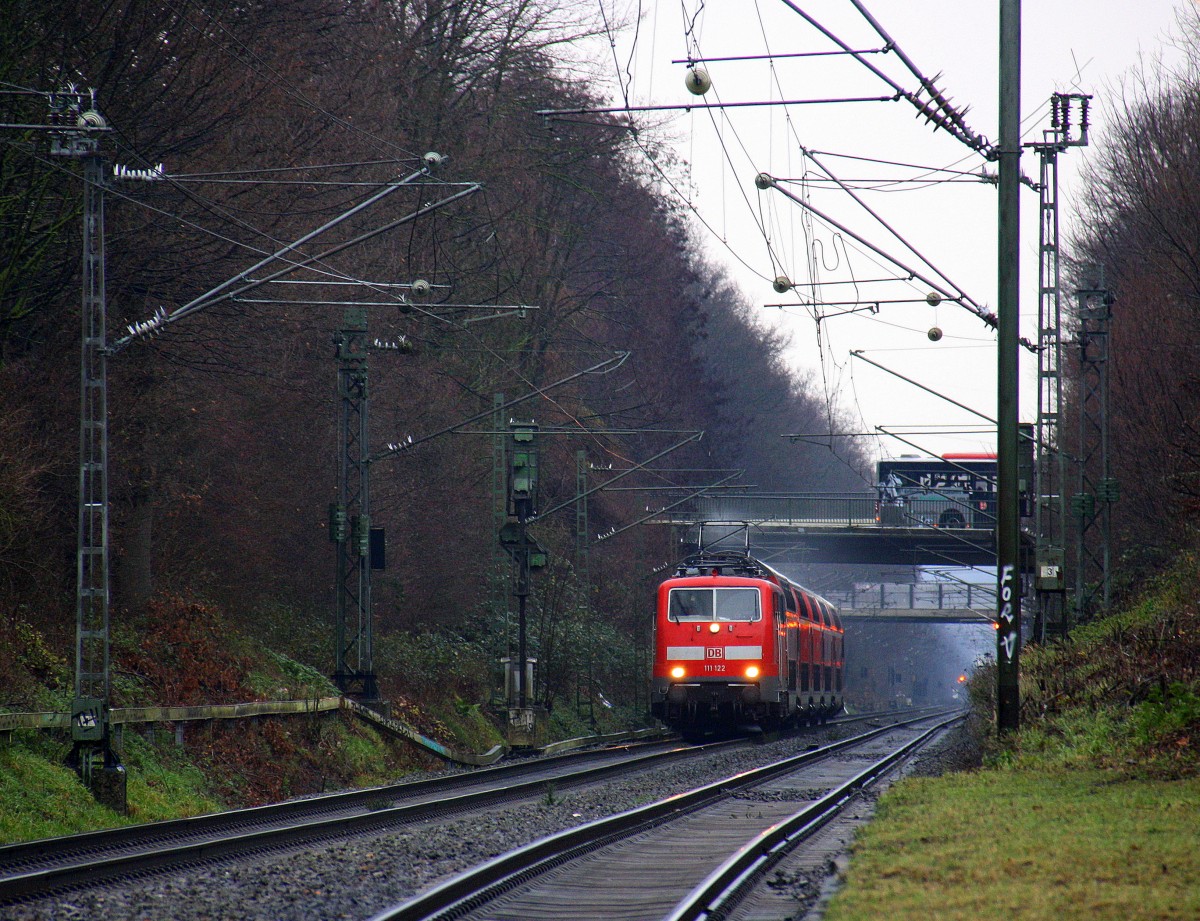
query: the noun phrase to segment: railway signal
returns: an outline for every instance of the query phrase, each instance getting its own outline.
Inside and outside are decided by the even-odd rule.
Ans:
[[[538,450],[536,439],[538,427],[534,422],[519,422],[510,420],[511,436],[510,457],[509,494],[508,510],[510,515],[523,522],[537,516]]]
[[[528,655],[527,630],[527,603],[530,592],[530,571],[546,566],[547,554],[528,534],[528,524],[537,514],[538,472],[538,425],[532,420],[525,422],[509,420],[507,511],[516,521],[507,522],[499,532],[500,543],[516,563],[516,583],[514,593],[518,600],[518,663],[506,662],[506,668],[515,669],[515,681],[505,680],[509,692],[508,707],[509,740],[513,745],[532,746],[536,742],[537,719],[536,709],[530,705],[530,686],[532,682],[532,665]]]

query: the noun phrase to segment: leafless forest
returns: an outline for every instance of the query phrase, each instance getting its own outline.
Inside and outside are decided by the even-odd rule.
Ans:
[[[588,485],[652,457],[694,430],[705,434],[622,486],[702,486],[742,469],[740,481],[773,490],[863,489],[863,459],[851,442],[831,448],[789,444],[780,434],[841,428],[837,406],[781,362],[782,341],[755,322],[750,305],[718,268],[704,262],[692,226],[666,184],[682,175],[651,129],[631,131],[606,118],[548,121],[534,112],[597,104],[572,42],[596,29],[588,4],[518,0],[303,0],[281,3],[126,1],[7,5],[0,27],[0,77],[6,90],[90,89],[110,128],[101,143],[109,165],[165,171],[162,181],[109,180],[105,198],[108,337],[113,342],[132,324],[188,303],[419,167],[427,150],[447,158],[429,181],[395,193],[289,257],[321,253],[477,182],[482,190],[287,275],[308,285],[266,285],[198,312],[115,353],[108,363],[113,624],[118,655],[158,632],[194,649],[206,642],[180,625],[204,619],[256,637],[327,673],[331,669],[334,558],[325,515],[336,493],[339,438],[335,336],[347,301],[367,302],[371,338],[407,340],[414,351],[370,354],[371,449],[441,431],[490,409],[495,393],[516,398],[625,351],[630,357],[610,373],[586,375],[511,410],[561,434],[542,438],[542,508],[575,496],[577,451],[597,470]],[[0,151],[0,391],[0,594],[11,651],[30,628],[66,658],[73,637],[78,466],[81,178],[79,163],[51,155],[45,132],[7,128]],[[388,569],[375,575],[376,665],[386,692],[420,697],[423,686],[459,681],[463,695],[478,695],[506,642],[503,591],[497,602],[493,518],[493,443],[488,419],[372,465],[372,523],[388,529]],[[580,585],[573,506],[536,525],[552,564],[538,582],[531,628],[549,702],[570,694],[588,657],[606,688],[636,684],[635,641],[646,628],[651,570],[677,553],[662,529],[634,528],[607,542],[594,539],[684,491],[600,491],[589,501],[589,592]],[[9,124],[45,124],[46,96],[7,95]],[[430,294],[401,301],[387,284],[429,280]],[[237,696],[216,683],[174,697]],[[532,307],[491,319],[489,305]],[[146,675],[146,656],[119,665]]]
[[[331,669],[334,560],[325,514],[337,491],[338,408],[335,336],[347,301],[367,301],[371,337],[407,340],[414,350],[370,355],[371,447],[423,437],[488,411],[497,392],[515,398],[627,351],[619,369],[581,377],[512,411],[562,433],[542,439],[542,507],[568,502],[576,491],[576,451],[602,476],[645,461],[693,430],[705,433],[623,486],[698,486],[734,472],[764,491],[863,489],[867,459],[850,438],[832,448],[787,442],[782,433],[847,431],[835,401],[781,360],[784,342],[756,322],[750,302],[700,252],[699,238],[669,184],[684,175],[652,126],[599,116],[548,120],[536,112],[601,104],[576,40],[599,31],[592,5],[576,0],[295,0],[287,3],[130,0],[54,3],[12,0],[0,18],[0,76],[6,127],[0,137],[0,663],[15,703],[65,669],[74,629],[80,327],[82,179],[78,161],[50,155],[46,133],[47,90],[90,89],[110,128],[101,145],[110,166],[165,170],[160,181],[110,180],[106,194],[106,274],[110,340],[135,323],[190,302],[419,167],[427,150],[448,158],[428,183],[399,191],[298,252],[310,256],[395,221],[396,227],[287,276],[319,285],[269,285],[198,312],[116,353],[108,364],[114,628],[120,668],[147,674],[163,657],[146,656],[140,636],[199,649],[215,623],[257,638],[326,673]],[[1148,67],[1114,92],[1120,117],[1096,144],[1085,211],[1069,221],[1076,278],[1098,263],[1114,296],[1109,398],[1113,467],[1122,495],[1113,508],[1118,577],[1128,587],[1194,541],[1200,502],[1200,309],[1200,61],[1193,52],[1177,74]],[[481,695],[509,641],[493,538],[493,443],[486,420],[372,465],[372,522],[388,529],[388,568],[375,578],[376,662],[386,692],[420,697],[423,688],[452,681],[466,697]],[[573,509],[537,523],[552,564],[539,578],[532,624],[548,702],[567,698],[588,668],[606,688],[635,687],[653,569],[676,555],[664,529],[642,527],[596,542],[680,491],[600,491],[589,501],[589,590],[580,583]],[[237,697],[243,689],[214,680],[164,702]],[[475,182],[482,190],[413,221],[400,219]],[[429,295],[402,302],[387,284],[430,281]],[[1185,37],[1200,36],[1194,17],[1182,23]]]

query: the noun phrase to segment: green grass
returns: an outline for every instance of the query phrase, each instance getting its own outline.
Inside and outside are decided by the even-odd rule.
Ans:
[[[9,842],[69,834],[94,828],[110,827],[127,823],[120,816],[97,803],[69,768],[46,761],[38,752],[14,745],[0,749],[0,822],[0,842]]]
[[[970,685],[976,727],[987,757],[982,771],[899,781],[880,799],[877,817],[856,840],[846,884],[830,905],[826,921],[929,919],[1165,919],[1200,919],[1200,565],[1186,554],[1129,608],[1075,629],[1068,639],[1021,654],[1021,730],[997,741],[988,720],[994,703],[995,669],[982,667]]]
[[[829,908],[826,921],[933,919],[1054,919],[1058,921],[1105,919],[1194,919],[1200,917],[1200,859],[1196,847],[1200,815],[1200,780],[1137,781],[1100,771],[975,771],[932,779],[913,779],[897,785],[882,799],[876,821],[866,828],[856,845],[846,885]]]
[[[200,814],[351,786],[375,786],[441,765],[432,755],[342,713],[183,723],[180,742],[170,726],[132,724],[114,732],[114,749],[126,770],[128,816],[98,805],[73,771],[62,764],[72,744],[64,731],[16,731],[0,742],[0,844]],[[261,638],[250,637],[214,620],[223,616],[214,606],[192,599],[162,596],[137,624],[125,621],[113,628],[113,705],[120,707],[332,696],[338,692],[319,670],[298,660],[320,624],[278,604],[264,612]],[[485,706],[491,687],[487,651],[454,635],[440,632],[415,635],[395,633],[379,637],[376,653],[391,651],[385,658],[419,666],[381,678],[381,688],[396,717],[451,748],[484,753],[504,739],[497,716]],[[6,710],[68,710],[71,697],[69,665],[33,626],[18,618],[0,622],[0,696]],[[557,708],[553,739],[588,734],[572,707]],[[636,725],[640,712],[597,710],[599,732]],[[262,637],[278,641],[279,649],[269,648]]]
[[[153,744],[140,736],[126,732],[122,747],[122,761],[127,771],[127,796],[131,821],[146,822],[191,816],[218,811],[225,807],[207,792],[208,783],[201,769],[170,743]]]
[[[122,762],[127,769],[127,817],[98,804],[73,771],[61,762],[70,745],[60,739],[28,731],[14,734],[13,742],[0,748],[0,843],[56,836],[121,825],[202,814],[225,808],[208,791],[209,784],[202,771],[166,738],[154,743],[128,732],[122,744]]]

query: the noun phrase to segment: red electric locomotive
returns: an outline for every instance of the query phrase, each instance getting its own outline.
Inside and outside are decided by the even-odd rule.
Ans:
[[[835,609],[825,600],[799,586],[765,564],[742,552],[709,553],[687,558],[658,589],[651,696],[652,714],[674,729],[691,732],[756,724],[765,729],[823,720],[843,710],[844,632]]]

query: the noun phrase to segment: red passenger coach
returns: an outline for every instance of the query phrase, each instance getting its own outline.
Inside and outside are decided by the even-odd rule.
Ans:
[[[651,698],[652,714],[671,727],[685,732],[755,723],[765,729],[823,720],[843,709],[844,632],[835,609],[828,602],[797,585],[767,565],[743,553],[711,553],[688,558],[658,588]]]

